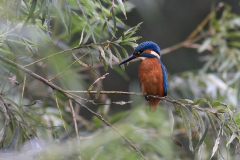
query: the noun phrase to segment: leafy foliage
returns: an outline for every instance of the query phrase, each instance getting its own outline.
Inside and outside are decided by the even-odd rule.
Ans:
[[[11,1],[4,0],[0,2],[1,11],[0,26],[0,60],[7,58],[9,63],[1,63],[1,80],[0,108],[1,120],[0,137],[1,149],[6,157],[8,153],[20,151],[17,155],[27,158],[33,155],[47,159],[69,159],[82,157],[84,159],[138,159],[139,157],[153,159],[174,159],[184,156],[180,154],[174,157],[174,153],[178,146],[182,147],[193,154],[199,159],[208,158],[225,156],[221,149],[223,137],[226,136],[227,158],[231,147],[234,143],[233,150],[238,151],[240,118],[237,108],[240,100],[239,43],[239,15],[231,13],[230,6],[222,3],[212,11],[209,17],[209,28],[202,30],[200,36],[205,39],[197,48],[200,53],[207,50],[209,54],[205,58],[207,62],[200,72],[187,72],[180,75],[171,75],[169,83],[169,89],[172,97],[181,99],[175,100],[170,97],[160,99],[167,104],[161,104],[168,107],[169,123],[163,113],[168,111],[161,109],[155,114],[150,113],[141,107],[137,107],[130,112],[121,112],[110,116],[109,109],[111,104],[122,105],[133,102],[113,102],[108,98],[101,95],[103,88],[101,82],[108,73],[101,76],[99,67],[103,66],[106,72],[109,66],[123,76],[125,67],[120,70],[113,66],[118,63],[125,57],[129,57],[125,46],[137,47],[136,40],[140,39],[140,36],[134,36],[142,23],[130,28],[124,25],[123,20],[117,17],[123,16],[127,20],[127,14],[133,7],[130,2],[103,0],[91,0],[87,1],[81,0],[71,0],[53,1],[45,0],[39,1],[35,0]],[[83,117],[79,115],[80,106],[86,106],[83,104],[100,106],[97,113],[86,107],[96,117]],[[181,125],[185,128],[183,132],[188,136],[189,147],[180,141],[178,131],[182,131]],[[68,90],[81,90],[88,95],[85,98]],[[79,72],[79,63],[82,70],[89,69],[91,73]],[[216,16],[221,8],[222,12],[221,18],[217,20]],[[172,103],[176,112],[173,112],[168,103]],[[22,68],[30,68],[31,72],[25,72]],[[210,143],[205,140],[213,138],[215,140]],[[89,93],[97,93],[93,98]],[[204,155],[209,149],[213,152]],[[104,123],[111,128],[107,128],[101,124]],[[53,81],[58,86],[51,86]],[[36,76],[42,76],[37,81]],[[30,77],[26,73],[31,74],[34,78]],[[173,147],[172,142],[178,145]],[[112,94],[123,94],[116,92]],[[81,100],[84,104],[77,102]],[[114,123],[114,127],[109,123]]]

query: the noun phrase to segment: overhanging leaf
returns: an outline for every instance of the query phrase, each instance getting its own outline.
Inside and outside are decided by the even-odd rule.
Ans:
[[[198,143],[194,151],[195,153],[199,148],[202,144],[203,144],[204,140],[206,137],[209,127],[209,119],[207,115],[205,113],[205,120],[206,122],[205,127],[205,131],[202,137]]]
[[[104,51],[101,46],[93,44],[91,44],[91,48],[92,47],[100,51],[101,55],[104,59],[105,61],[105,55]]]
[[[119,61],[121,62],[122,60],[122,58],[119,52],[116,47],[112,45],[113,49],[114,49],[115,53],[116,54]],[[122,70],[125,70],[125,66],[123,65],[121,65]]]
[[[90,36],[93,32],[95,28],[101,20],[100,18],[96,23],[95,21],[95,23],[89,30],[85,38],[84,39],[84,43],[82,44],[85,44],[88,40]]]
[[[182,107],[180,107],[180,111],[182,115],[183,120],[185,129],[186,129],[187,134],[189,138],[189,147],[190,151],[194,152],[192,151],[195,151],[193,149],[192,138],[192,134],[189,120],[186,113]]]
[[[221,102],[215,101],[217,102],[214,102],[210,105],[213,107],[221,106],[225,106],[225,104]]]
[[[16,128],[14,133],[12,137],[6,150],[5,151],[7,152],[11,151],[13,147],[17,145],[19,134],[19,126],[18,124],[17,128]]]
[[[99,2],[100,7],[105,19],[105,21],[107,24],[108,29],[112,35],[114,37],[115,37],[114,33],[111,27],[105,14],[103,10],[102,4],[101,4],[100,0],[98,0],[98,4]]]
[[[127,19],[125,8],[123,3],[122,0],[117,0],[122,11],[126,19]]]

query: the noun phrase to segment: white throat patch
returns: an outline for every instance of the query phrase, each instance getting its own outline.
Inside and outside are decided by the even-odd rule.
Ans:
[[[158,55],[155,51],[152,51],[149,53],[155,56],[160,59],[159,53]]]
[[[146,57],[138,57],[136,58],[141,60],[142,60],[142,61],[146,59]]]

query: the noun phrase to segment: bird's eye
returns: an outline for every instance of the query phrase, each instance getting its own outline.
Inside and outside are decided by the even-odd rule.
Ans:
[[[138,55],[142,52],[136,52],[133,54]]]

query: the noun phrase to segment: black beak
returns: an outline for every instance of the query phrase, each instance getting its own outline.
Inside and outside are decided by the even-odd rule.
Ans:
[[[117,65],[119,66],[134,59],[137,58],[136,56],[132,54],[132,55],[125,59],[120,63]]]

